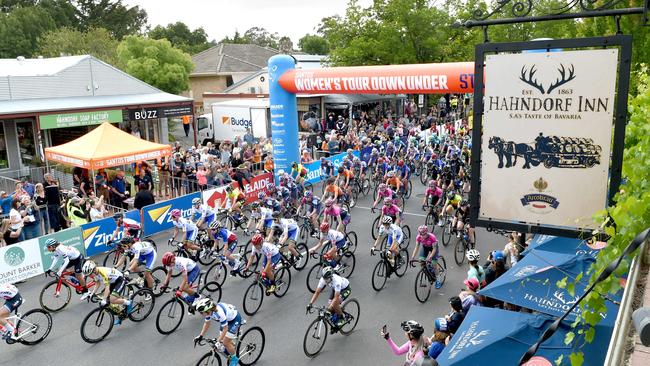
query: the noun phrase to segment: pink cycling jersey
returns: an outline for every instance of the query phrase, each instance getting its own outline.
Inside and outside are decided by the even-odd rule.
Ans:
[[[416,243],[421,244],[425,247],[432,247],[437,244],[438,241],[436,237],[433,233],[429,233],[425,236],[421,236],[419,233],[416,238]]]
[[[382,212],[384,215],[393,216],[397,216],[401,212],[398,206],[397,206],[393,204],[389,206],[383,206],[382,208]]]
[[[393,196],[393,191],[389,188],[386,189],[386,190],[382,192],[380,190],[378,193],[379,197],[382,198],[392,198]]]
[[[336,217],[339,216],[341,212],[341,208],[335,205],[330,206],[332,207],[327,207],[324,212],[325,212],[325,215],[332,216]]]
[[[436,196],[440,198],[442,197],[442,189],[439,187],[434,188],[436,189],[431,188],[427,188],[426,193],[426,195],[427,197],[432,196]]]

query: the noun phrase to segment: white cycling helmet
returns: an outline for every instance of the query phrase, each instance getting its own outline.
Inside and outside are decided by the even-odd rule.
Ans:
[[[466,254],[466,258],[471,262],[480,260],[480,254],[478,250],[474,249],[469,249]]]
[[[83,274],[87,276],[94,272],[95,268],[96,268],[96,264],[95,262],[91,260],[87,260],[84,264],[82,268],[82,270]]]
[[[201,313],[206,313],[214,308],[215,306],[214,302],[209,298],[206,297],[198,300],[193,304],[196,310],[197,311]]]

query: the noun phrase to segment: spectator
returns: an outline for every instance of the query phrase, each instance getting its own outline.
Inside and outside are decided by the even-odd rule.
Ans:
[[[246,132],[243,137],[243,141],[247,143],[248,145],[252,145],[255,143],[255,139],[252,133],[252,131],[250,127],[246,129]]]
[[[467,314],[471,306],[482,306],[479,295],[475,292],[479,290],[479,283],[476,278],[472,277],[465,280],[464,281],[466,288],[461,291],[458,297],[461,299],[463,311],[464,314]]]
[[[428,356],[433,359],[436,359],[444,349],[449,340],[449,336],[447,333],[447,322],[445,318],[439,318],[434,321],[434,333],[430,340],[430,346],[428,352]]]
[[[26,196],[22,196],[21,201],[20,211],[23,221],[23,231],[22,229],[24,240],[36,238],[42,235],[41,229],[40,218],[40,212],[37,205],[32,201],[28,195],[24,195]]]
[[[134,207],[139,210],[148,205],[155,203],[154,195],[148,188],[145,184],[140,184],[138,187],[139,190],[136,194],[134,201]]]
[[[331,111],[328,115],[328,117],[326,123],[326,131],[332,131],[336,129],[336,120],[334,119],[334,115]]]
[[[83,169],[79,167],[74,167],[73,170],[73,187],[78,188],[79,188],[80,184],[81,184]]]
[[[124,179],[125,174],[123,170],[119,170],[111,183],[112,201],[112,205],[120,208],[124,208],[124,204],[123,202],[126,198],[126,183]]]
[[[220,144],[221,161],[222,165],[224,165],[229,166],[232,155],[232,146],[230,142],[229,141],[225,141]]]
[[[39,209],[39,212],[43,226],[42,225],[43,234],[48,234],[50,231],[49,219],[47,211],[47,199],[45,195],[44,187],[42,183],[37,183],[35,186],[34,200]]]
[[[110,197],[109,192],[108,182],[108,178],[106,173],[104,169],[99,169],[96,174],[94,178],[95,188],[96,195],[104,197],[104,201],[108,201]]]
[[[106,217],[108,213],[105,207],[104,202],[104,196],[100,196],[94,200],[91,204],[92,206],[90,210],[90,217],[91,221],[95,221],[100,220]]]
[[[198,185],[199,190],[203,191],[203,190],[207,189],[207,183],[208,185],[207,176],[207,172],[205,166],[199,164],[196,174]]]
[[[458,296],[454,296],[449,299],[451,310],[449,314],[444,317],[447,322],[447,326],[449,334],[453,337],[453,336],[460,326],[464,319],[464,315],[462,312],[462,302]]]
[[[139,170],[138,175],[137,174],[134,178],[134,184],[137,188],[138,187],[142,184],[144,184],[147,188],[147,190],[152,190],[153,186],[153,183],[150,176],[146,174],[146,169],[143,165]]]
[[[234,170],[233,174],[232,179],[238,183],[239,185],[240,190],[244,191],[244,182],[245,180],[247,184],[251,182],[247,179],[247,166],[245,165],[240,165]]]
[[[28,193],[23,189],[23,185],[22,182],[16,182],[15,185],[15,190],[13,196],[15,198],[19,198],[23,196],[24,195],[28,195]]]
[[[81,180],[79,187],[79,191],[82,197],[87,197],[91,195],[93,191],[89,180],[88,173],[87,171],[84,171],[82,175]]]
[[[4,247],[6,245],[10,245],[19,242],[19,237],[21,234],[21,230],[15,231],[10,229],[10,219],[2,219],[0,226],[0,247]]]
[[[159,180],[158,187],[158,195],[161,196],[164,188],[164,197],[169,197],[169,190],[170,173],[168,161],[169,157],[161,157],[158,161],[158,176]]]
[[[339,116],[335,126],[337,134],[342,135],[347,135],[348,125],[347,121],[342,117],[344,116]]]
[[[72,226],[80,226],[88,222],[87,215],[84,210],[85,202],[81,199],[73,194],[70,194],[67,202],[66,203],[66,210],[69,219]]]
[[[15,232],[19,232],[18,241],[24,241],[24,233],[21,231],[24,225],[22,216],[19,210],[21,202],[19,198],[15,197],[12,202],[10,211],[9,215],[10,225],[10,229]]]
[[[335,133],[332,133],[330,137],[329,141],[327,144],[327,150],[329,151],[330,155],[331,156],[337,154],[339,151],[339,146],[340,144]]]
[[[0,191],[0,206],[1,212],[3,217],[8,217],[9,213],[11,209],[11,204],[13,200],[13,192],[10,196],[4,191]]]
[[[50,229],[56,232],[60,230],[62,225],[60,218],[61,202],[59,185],[53,178],[50,174],[45,174],[44,178],[45,180],[45,185],[44,190],[47,203],[47,210]]]
[[[224,167],[220,165],[218,165],[216,169],[216,173],[214,176],[214,183],[217,187],[218,186],[224,185],[229,183],[233,180],[231,178]]]
[[[26,177],[22,179],[23,187],[23,188],[30,198],[33,198],[35,191],[35,187],[33,183],[32,184],[31,179],[30,177]]]
[[[190,128],[191,120],[191,116],[187,115],[181,117],[184,131],[186,137],[189,137]]]
[[[271,156],[267,156],[265,159],[264,166],[264,171],[266,172],[270,172],[272,173],[274,169],[274,165],[273,160]]]
[[[244,145],[243,152],[242,156],[245,163],[251,164],[255,161],[253,161],[254,157],[254,152],[249,145]]]

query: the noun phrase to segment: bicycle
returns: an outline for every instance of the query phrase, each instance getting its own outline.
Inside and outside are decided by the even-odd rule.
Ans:
[[[334,324],[331,319],[332,313],[325,307],[314,307],[306,312],[311,314],[315,308],[318,312],[317,318],[309,325],[303,340],[303,350],[306,356],[310,358],[316,357],[323,347],[326,341],[329,327],[331,329],[330,333],[333,334],[339,332],[344,335],[349,335],[355,329],[360,317],[360,307],[359,303],[356,299],[352,298],[344,301],[341,306],[345,322],[339,327]],[[315,348],[312,350],[308,345],[309,341],[315,341]]]
[[[469,242],[469,235],[468,230],[466,225],[462,230],[460,239],[456,241],[454,248],[454,258],[457,265],[462,265],[465,260],[465,254],[469,249],[473,249]]]
[[[48,337],[52,327],[52,317],[48,312],[42,309],[32,309],[23,314],[18,313],[18,308],[16,308],[13,315],[6,318],[6,321],[13,325],[15,332],[13,337],[7,338],[5,340],[7,344],[20,343],[26,345],[35,345],[41,342]]]
[[[416,276],[415,281],[415,295],[417,300],[421,303],[425,303],[428,299],[430,295],[432,285],[434,285],[436,281],[439,281],[440,285],[443,286],[446,278],[446,259],[441,254],[436,261],[436,268],[439,274],[436,276],[434,269],[431,265],[431,261],[417,260],[413,260],[408,263],[414,268],[418,262],[422,267]]]
[[[342,248],[337,249],[338,264],[335,268],[335,272],[342,277],[349,278],[352,274],[355,268],[356,260],[354,253],[350,251],[348,241]],[[322,257],[326,251],[322,251],[320,255],[316,253],[312,253],[311,256],[315,259],[321,259],[309,270],[306,280],[307,287],[310,292],[314,293],[321,276],[322,268],[325,266],[331,266],[330,262]],[[331,244],[325,243],[324,248],[328,247]]]
[[[382,290],[386,283],[388,278],[394,273],[399,277],[403,277],[407,271],[406,261],[408,258],[408,253],[405,248],[401,248],[398,253],[393,259],[393,264],[389,259],[391,254],[389,250],[382,250],[379,252],[380,260],[375,266],[372,273],[371,283],[374,290],[378,292]],[[373,250],[370,255],[376,255]]]
[[[232,339],[239,359],[239,363],[243,366],[251,365],[257,362],[261,356],[263,352],[265,344],[265,335],[262,329],[257,326],[250,328],[241,336],[241,329],[246,323],[244,320],[238,330],[237,338]],[[230,361],[230,355],[227,354],[223,345],[220,345],[217,339],[204,339],[198,343],[201,347],[209,343],[211,350],[203,355],[197,363],[197,366],[218,365],[222,365],[221,359],[218,354],[222,354],[226,359],[226,366]]]
[[[156,328],[159,333],[166,335],[173,333],[180,325],[185,315],[185,305],[192,306],[192,304],[187,302],[182,296],[180,289],[176,288],[173,292],[172,298],[162,305],[156,317]],[[204,270],[200,272],[198,282],[196,286],[192,285],[192,289],[199,289],[197,293],[199,298],[209,297],[217,304],[220,300],[222,295],[221,286],[215,281],[206,282],[204,286],[201,286],[201,283],[207,281]],[[165,294],[170,291],[169,287],[164,289]]]
[[[101,305],[92,311],[83,319],[80,329],[81,336],[84,341],[91,344],[100,342],[108,336],[113,328],[116,315],[121,320],[129,319],[135,322],[140,322],[146,319],[152,313],[155,303],[155,297],[150,289],[146,288],[141,288],[129,294],[130,295],[126,298],[132,302],[132,307],[131,311],[127,313],[126,306],[114,304]],[[98,297],[94,294],[93,297]]]
[[[44,286],[40,293],[39,301],[42,308],[50,312],[57,312],[65,308],[69,303],[71,299],[72,289],[74,289],[77,294],[81,295],[84,288],[81,286],[74,273],[70,271],[64,271],[60,276],[54,275],[56,278]],[[93,275],[87,277],[87,281],[84,287],[88,290],[92,289],[96,283]],[[93,301],[92,297],[88,299]],[[99,291],[103,290],[101,287]]]
[[[253,282],[245,291],[243,303],[243,308],[246,315],[251,316],[257,313],[261,307],[264,297],[263,295],[269,296],[268,290],[270,283],[267,279],[265,272],[255,271],[256,276]],[[290,286],[291,280],[291,273],[286,266],[284,259],[282,259],[279,267],[275,268],[275,290],[273,293],[274,297],[281,298],[286,294]]]
[[[118,240],[112,240],[107,243],[107,247],[114,247],[107,254],[104,258],[102,264],[104,267],[108,267],[115,268],[122,272],[127,269],[127,267],[134,255],[129,252],[125,252],[123,248],[119,245],[120,241]],[[126,256],[128,259],[123,261],[122,265],[118,269],[117,264],[122,256]],[[157,246],[155,242],[149,239],[144,240],[145,241],[149,242],[155,250],[157,250]]]
[[[402,232],[402,240],[400,244],[399,245],[400,249],[408,249],[409,245],[410,245],[411,231],[409,226],[405,224],[401,226]],[[383,233],[383,239],[381,240],[379,244],[379,248],[380,250],[384,250],[388,248],[388,238],[387,234]]]
[[[220,222],[221,226],[231,231],[234,231],[241,228],[245,232],[251,216],[252,211],[247,205],[243,205],[240,210],[240,216],[238,220],[235,217],[234,213],[228,209],[219,209],[217,213],[217,218]]]
[[[166,276],[168,270],[161,266],[157,266],[151,271],[151,275],[153,279],[153,287],[149,288],[152,292],[155,297],[159,297],[165,292],[161,284]],[[134,278],[129,278],[125,276],[128,280],[127,287],[131,292],[138,289],[148,288],[145,277],[144,272],[136,272],[131,274],[138,276]]]

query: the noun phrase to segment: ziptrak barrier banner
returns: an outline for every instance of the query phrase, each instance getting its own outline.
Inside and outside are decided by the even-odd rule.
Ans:
[[[321,168],[321,160],[317,160],[312,163],[303,165],[308,172],[306,178],[306,182],[313,184],[315,184],[323,180],[324,173]],[[335,177],[338,173],[337,169],[342,163],[347,153],[342,153],[326,158],[326,159],[332,162],[334,166],[334,170],[333,174]],[[353,155],[358,158],[360,155],[359,151],[354,150]]]
[[[266,192],[266,184],[274,182],[272,173],[265,173],[253,177],[249,183],[245,183],[244,192],[246,196],[246,203],[248,204],[257,200],[258,200],[258,193],[263,191]],[[203,191],[202,195],[203,201],[211,207],[221,207],[226,195],[226,185],[209,190]],[[230,184],[234,188],[238,188],[238,182],[234,182]]]
[[[117,226],[115,220],[111,217],[106,218],[81,225],[83,239],[86,252],[88,257],[107,252],[114,248],[108,246],[108,245]],[[126,213],[125,217],[140,223],[140,214],[138,210],[133,210]],[[123,231],[120,231],[115,239],[117,240],[121,239],[123,235]]]
[[[191,216],[192,199],[201,197],[201,192],[196,192],[173,199],[153,204],[142,208],[144,236],[149,236],[172,228],[173,226],[170,213],[172,209],[180,209],[182,217],[187,218]]]

